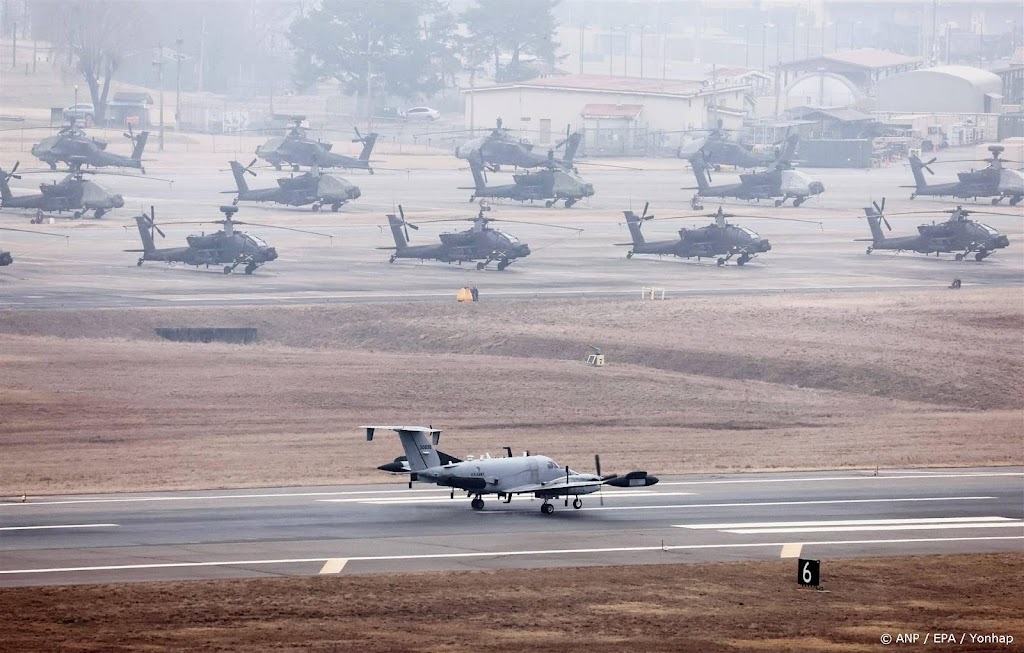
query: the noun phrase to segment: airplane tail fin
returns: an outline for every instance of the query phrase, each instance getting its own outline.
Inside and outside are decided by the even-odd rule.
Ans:
[[[408,242],[404,232],[403,231],[403,221],[393,214],[388,214],[388,218],[391,230],[396,246],[396,251],[400,251],[404,249],[408,246]]]
[[[909,161],[917,190],[922,190],[927,186],[927,182],[923,172],[926,165],[918,156],[910,156]]]
[[[641,224],[640,217],[636,215],[633,211],[623,211],[631,235],[634,246],[643,245],[645,241],[642,232],[640,225]]]
[[[149,133],[148,131],[141,132],[136,140],[133,151],[130,158],[137,161],[141,160],[142,155],[148,139]]]
[[[153,233],[153,223],[150,217],[146,213],[135,217],[143,246],[143,252],[149,253],[155,250],[155,245]]]
[[[566,165],[571,166],[582,140],[582,135],[576,132],[569,136],[566,143],[563,161]]]
[[[245,170],[239,162],[233,160],[229,162],[239,193],[243,193],[249,190],[244,176]]]
[[[359,160],[364,161],[369,161],[371,154],[379,134],[375,133],[368,133],[363,141],[363,147],[358,157]]]
[[[376,429],[386,429],[395,431],[399,435],[411,472],[416,472],[441,465],[440,458],[433,446],[438,443],[441,431],[427,427],[407,426],[364,426],[368,442],[372,440]]]
[[[885,235],[881,227],[881,215],[872,207],[868,207],[864,209],[871,232],[874,243],[879,244],[885,240]]]

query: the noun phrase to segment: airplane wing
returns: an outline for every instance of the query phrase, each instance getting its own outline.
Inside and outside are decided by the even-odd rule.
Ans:
[[[623,488],[636,487],[644,487],[657,484],[659,479],[648,474],[644,471],[634,471],[622,476],[612,475],[603,478],[591,475],[578,475],[574,477],[562,478],[545,483],[524,485],[507,490],[508,494],[534,493],[543,496],[556,497],[566,495],[586,494],[595,492],[604,484]]]

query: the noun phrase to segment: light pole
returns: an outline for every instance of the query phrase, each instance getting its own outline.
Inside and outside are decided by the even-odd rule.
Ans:
[[[181,100],[180,95],[181,87],[180,83],[181,79],[181,65],[183,57],[181,50],[184,40],[180,36],[175,40],[176,48],[176,94],[175,117],[175,130],[181,132],[180,113],[180,106]]]
[[[764,23],[763,26],[762,42],[761,65],[762,72],[766,72],[767,62],[767,36],[768,28],[773,25],[770,23]]]
[[[152,62],[157,69],[158,75],[159,101],[159,126],[158,147],[159,151],[164,152],[164,100],[163,77],[164,60],[162,43],[159,47],[159,52],[158,59]]]

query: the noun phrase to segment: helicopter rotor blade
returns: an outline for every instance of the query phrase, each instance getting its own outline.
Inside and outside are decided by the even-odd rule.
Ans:
[[[642,221],[646,219],[647,212],[649,208],[649,201],[644,203],[646,204],[645,205],[642,213],[640,217],[641,222]]]
[[[37,231],[32,230],[15,228],[7,227],[0,227],[0,230],[20,232],[28,233],[32,234],[49,236],[62,237],[69,241],[70,238],[71,237],[63,234],[57,234],[49,232]]]

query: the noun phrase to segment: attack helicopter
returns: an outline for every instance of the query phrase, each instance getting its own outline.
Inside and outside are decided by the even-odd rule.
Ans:
[[[910,199],[920,196],[949,196],[966,199],[976,199],[980,197],[992,197],[991,204],[996,205],[1003,199],[1008,197],[1010,206],[1016,206],[1024,196],[1024,175],[1019,171],[1004,167],[1004,163],[1013,163],[1000,157],[1004,150],[1003,146],[994,145],[988,147],[991,157],[980,160],[988,163],[987,167],[981,170],[958,173],[958,181],[932,185],[928,185],[923,171],[934,174],[930,167],[938,159],[934,158],[924,163],[916,156],[910,156],[909,161],[915,182],[914,191],[910,194]],[[952,163],[961,161],[945,161],[941,163]]]
[[[163,223],[163,226],[181,224],[204,224],[213,223],[223,225],[223,229],[213,234],[191,235],[186,238],[188,245],[184,247],[157,249],[155,245],[154,232],[165,238],[164,232],[155,224],[155,212],[152,206],[149,215],[143,213],[135,218],[144,249],[123,250],[127,252],[142,252],[136,264],[141,267],[145,261],[163,261],[171,264],[180,263],[196,266],[224,265],[223,272],[228,275],[240,265],[244,265],[245,274],[250,275],[259,267],[278,258],[277,250],[255,235],[235,230],[234,226],[243,225],[282,229],[332,238],[328,234],[280,226],[234,221],[231,217],[239,210],[235,205],[219,207],[226,219],[216,221]]]
[[[257,175],[251,168],[258,160],[254,158],[245,168],[238,161],[229,161],[238,191],[221,191],[237,194],[231,203],[236,204],[240,201],[271,202],[293,206],[311,205],[311,209],[315,212],[320,211],[323,205],[329,205],[335,213],[346,203],[361,196],[360,189],[342,177],[321,173],[315,164],[312,170],[296,177],[278,178],[278,188],[249,189],[244,174]]]
[[[407,221],[400,205],[398,217],[391,213],[387,216],[395,243],[395,247],[379,247],[384,250],[395,250],[388,262],[393,263],[400,258],[425,260],[430,259],[448,263],[457,263],[477,261],[476,269],[483,270],[493,261],[497,261],[497,270],[503,271],[515,260],[531,255],[530,247],[512,235],[487,225],[497,220],[483,216],[483,210],[474,218],[453,219],[457,221],[472,221],[474,226],[464,231],[443,233],[439,235],[441,244],[410,246],[408,228],[418,230],[419,226]],[[524,224],[533,224],[571,230],[579,233],[581,229],[519,221],[502,221]],[[434,222],[451,222],[451,219],[425,221],[420,224]]]
[[[51,171],[56,170],[58,162],[65,162],[73,167],[76,162],[81,166],[130,168],[139,169],[144,175],[145,171],[141,158],[149,135],[148,130],[135,135],[129,124],[129,132],[123,134],[133,143],[132,155],[128,156],[106,152],[107,143],[101,140],[90,138],[71,121],[70,125],[63,128],[55,135],[46,138],[31,147],[31,153],[49,165]]]
[[[734,140],[728,134],[728,130],[719,129],[711,129],[706,137],[695,139],[679,149],[677,157],[691,161],[699,156],[705,164],[718,171],[723,164],[740,168],[770,168],[780,161],[793,160],[800,137],[795,134],[788,135],[780,149],[775,147],[760,153],[754,152],[752,147]]]
[[[698,185],[696,194],[691,198],[690,205],[695,210],[702,210],[701,198],[713,197],[722,198],[733,198],[749,200],[774,199],[776,208],[782,206],[787,199],[793,198],[793,206],[798,207],[810,197],[823,193],[825,189],[822,183],[794,169],[788,161],[783,160],[776,163],[773,169],[768,171],[740,175],[740,183],[710,186],[711,178],[709,167],[699,155],[691,161],[692,169]]]
[[[503,198],[522,202],[538,200],[545,200],[545,206],[549,208],[559,201],[564,201],[565,208],[569,208],[581,199],[593,196],[594,192],[593,185],[586,182],[575,172],[557,167],[551,167],[534,172],[513,174],[514,183],[495,186],[487,186],[484,168],[478,160],[470,159],[470,166],[475,185],[469,201],[473,202],[478,198]]]
[[[371,133],[364,137],[355,129],[356,137],[351,141],[363,143],[363,148],[357,158],[331,152],[333,144],[313,140],[307,137],[305,129],[301,125],[304,116],[295,116],[293,125],[285,136],[271,138],[263,145],[257,147],[256,152],[258,157],[269,162],[279,171],[285,163],[292,165],[293,171],[298,171],[301,166],[317,165],[322,168],[335,167],[367,170],[371,175],[374,171],[370,165],[370,156],[378,137],[378,133]]]
[[[551,147],[546,155],[533,152],[533,146],[511,138],[503,127],[498,117],[497,126],[488,136],[472,139],[458,146],[455,151],[457,157],[480,165],[494,172],[500,170],[500,166],[507,165],[523,168],[531,168],[542,166],[567,170],[574,170],[574,159],[583,137],[578,132],[570,134],[567,126],[565,139]],[[565,147],[562,158],[556,158],[553,151]]]
[[[58,234],[22,229],[4,227],[0,227],[0,230],[20,232],[46,236],[62,237],[68,240],[69,236]],[[11,252],[0,249],[0,267],[12,265],[14,261],[13,256]]]
[[[659,219],[647,214],[649,203],[645,203],[643,212],[639,217],[631,210],[623,211],[632,239],[632,243],[617,243],[616,246],[630,246],[625,258],[630,259],[635,254],[654,254],[660,256],[674,256],[682,258],[717,258],[717,266],[723,266],[735,255],[737,265],[742,266],[758,255],[772,250],[769,241],[750,229],[726,222],[728,218],[740,217],[754,219],[768,219],[809,223],[821,226],[820,222],[808,220],[745,215],[741,216],[724,213],[721,206],[716,213],[705,215],[715,220],[711,225],[691,229],[685,228],[679,229],[679,239],[647,242],[642,233],[642,226],[645,221]],[[696,216],[678,216],[660,219],[685,219]]]
[[[119,194],[114,194],[94,182],[84,179],[84,174],[93,174],[81,170],[79,161],[75,160],[72,164],[72,172],[59,182],[43,183],[39,186],[41,192],[37,194],[16,196],[11,192],[8,182],[11,178],[20,179],[21,175],[15,174],[21,162],[17,162],[9,173],[0,169],[0,208],[36,209],[36,214],[31,223],[42,223],[43,213],[54,212],[73,212],[72,216],[76,219],[84,217],[89,211],[93,211],[93,217],[99,219],[110,210],[123,207],[125,199]]]
[[[870,255],[874,250],[911,251],[923,254],[955,253],[955,261],[962,261],[973,252],[975,260],[981,262],[995,250],[1008,247],[1009,239],[991,226],[968,218],[973,212],[1010,217],[1006,214],[981,211],[970,211],[960,207],[942,212],[951,214],[949,219],[944,222],[918,225],[918,235],[887,238],[881,227],[882,223],[891,232],[891,226],[884,215],[885,197],[880,204],[875,202],[864,210],[872,235],[872,239],[858,239],[858,242],[870,242],[865,252]],[[893,214],[889,215],[906,215],[932,212],[922,211]]]

